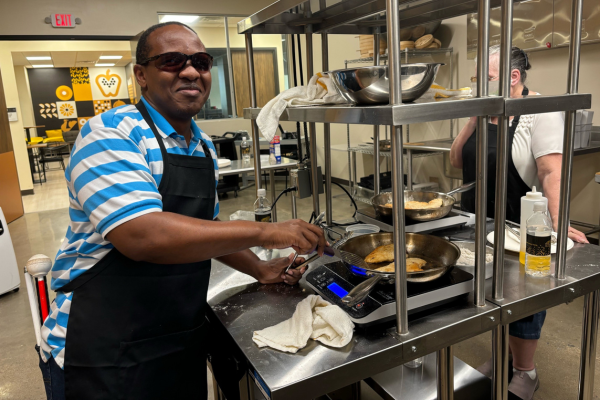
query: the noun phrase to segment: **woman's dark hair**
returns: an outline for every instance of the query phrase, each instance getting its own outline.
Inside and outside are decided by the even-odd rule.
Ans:
[[[532,67],[529,61],[527,53],[521,49],[515,46],[513,46],[511,50],[511,70],[517,69],[520,73],[521,77],[521,83],[525,83],[527,76],[527,71]],[[489,56],[500,53],[500,45],[495,45],[490,47],[489,52]]]
[[[513,45],[511,52],[511,69],[518,69],[521,75],[521,83],[525,83],[527,76],[527,70],[531,69],[531,65],[529,61],[527,53],[521,49]]]
[[[184,27],[197,34],[193,29],[186,25],[182,23],[175,21],[168,21],[170,22],[161,23],[153,25],[143,32],[139,39],[136,49],[136,62],[138,63],[148,58],[151,50],[151,46],[148,42],[148,38],[151,33],[156,30],[165,26],[172,25],[178,25]]]

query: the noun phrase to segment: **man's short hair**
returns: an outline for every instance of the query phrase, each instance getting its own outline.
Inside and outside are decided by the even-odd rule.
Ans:
[[[149,56],[151,49],[151,47],[148,42],[148,38],[151,33],[156,30],[165,26],[170,25],[178,25],[186,28],[197,35],[197,34],[193,29],[186,25],[182,23],[175,21],[168,21],[170,22],[159,23],[152,26],[143,32],[139,39],[136,49],[136,62],[138,63],[147,59]]]

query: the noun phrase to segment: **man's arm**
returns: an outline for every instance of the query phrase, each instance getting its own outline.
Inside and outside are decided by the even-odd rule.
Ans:
[[[301,254],[307,254],[317,248],[321,255],[326,243],[322,229],[300,220],[294,220],[278,223],[259,223],[248,221],[207,221],[167,212],[153,212],[120,224],[105,236],[121,253],[136,261],[147,261],[160,264],[176,264],[196,262],[228,255],[256,246],[261,246],[271,249],[293,248]],[[251,259],[246,252],[240,260],[240,264]],[[227,261],[237,264],[237,256],[233,260]]]

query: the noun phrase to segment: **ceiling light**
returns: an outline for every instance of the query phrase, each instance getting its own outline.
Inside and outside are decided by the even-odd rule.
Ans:
[[[52,64],[41,64],[37,65],[32,65],[33,68],[52,68],[55,66]]]
[[[105,60],[118,60],[122,58],[124,56],[119,55],[111,56],[112,55],[108,55],[106,56],[100,56],[100,58],[98,59]]]
[[[94,65],[97,67],[110,67],[115,66],[115,63],[98,63]]]
[[[34,61],[50,60],[53,59],[49,56],[29,56],[31,57],[26,57],[27,60]]]
[[[195,21],[200,17],[196,15],[163,15],[161,21],[162,23],[175,21],[176,22],[187,23],[191,23]]]

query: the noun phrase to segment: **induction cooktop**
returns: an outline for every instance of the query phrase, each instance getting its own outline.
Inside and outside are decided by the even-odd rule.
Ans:
[[[366,279],[351,273],[341,261],[338,261],[322,265],[309,272],[306,276],[307,283],[326,300],[341,307],[358,327],[364,327],[393,320],[396,316],[395,288],[393,284],[378,284],[364,301],[350,308],[340,300],[355,287]],[[407,282],[407,302],[409,315],[438,307],[453,301],[458,297],[466,295],[473,290],[473,275],[458,268],[454,268],[440,278],[429,282],[421,283]]]

